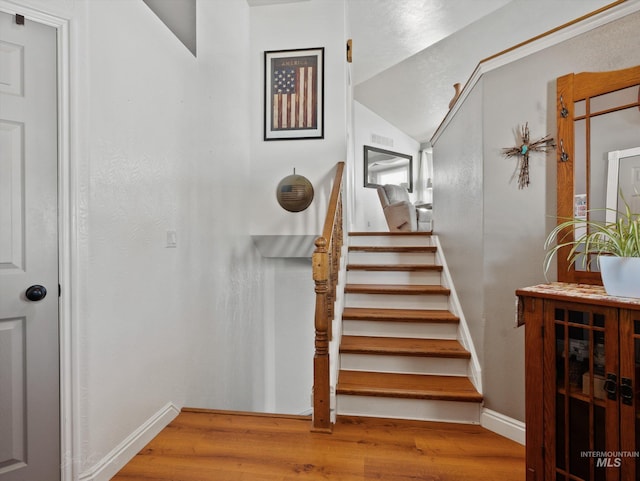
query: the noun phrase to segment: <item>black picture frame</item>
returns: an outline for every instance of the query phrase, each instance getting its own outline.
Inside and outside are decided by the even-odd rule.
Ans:
[[[364,187],[371,188],[376,188],[385,183],[388,183],[405,186],[410,194],[413,192],[413,155],[401,153],[370,146],[364,144],[363,148],[364,170]],[[384,182],[379,180],[386,173],[392,173],[399,174],[401,182],[391,181]]]
[[[264,51],[264,141],[283,140],[324,139],[324,47],[317,48],[269,51]]]

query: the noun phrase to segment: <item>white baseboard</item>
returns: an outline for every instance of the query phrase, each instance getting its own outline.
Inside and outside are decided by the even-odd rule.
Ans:
[[[147,444],[158,434],[180,413],[180,409],[172,403],[169,403],[133,432],[101,460],[94,466],[80,475],[79,481],[109,481],[123,467]]]
[[[525,423],[509,417],[495,411],[489,409],[483,408],[480,418],[481,426],[500,435],[512,440],[522,445],[525,445],[526,435],[525,437],[526,430]]]

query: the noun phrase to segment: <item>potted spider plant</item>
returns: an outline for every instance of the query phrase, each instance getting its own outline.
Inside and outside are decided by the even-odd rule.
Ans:
[[[615,211],[616,222],[603,222],[589,220],[589,215],[584,218],[569,218],[559,224],[549,233],[544,246],[547,251],[544,263],[545,277],[552,259],[561,248],[569,247],[568,260],[570,266],[580,262],[583,268],[589,267],[595,258],[598,262],[604,287],[608,295],[624,297],[640,298],[640,214],[632,212],[626,200],[621,196],[625,208],[621,211]],[[585,232],[578,235],[574,237],[574,232]]]

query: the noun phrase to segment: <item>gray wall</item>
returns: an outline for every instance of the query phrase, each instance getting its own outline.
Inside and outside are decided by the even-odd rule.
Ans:
[[[197,49],[197,37],[196,0],[184,0],[176,2],[175,0],[143,0],[165,24],[195,56]]]
[[[434,151],[433,205],[434,217],[434,232],[439,235],[447,262],[451,271],[466,318],[470,321],[469,328],[482,365],[482,347],[484,334],[483,305],[484,301],[480,287],[483,283],[483,214],[484,202],[483,198],[482,131],[482,80],[467,99],[464,105],[465,110],[454,117],[448,128],[440,138]]]
[[[640,64],[640,14],[634,14],[485,74],[445,130],[434,143],[434,211],[436,231],[440,236],[482,365],[485,407],[524,421],[524,330],[514,328],[515,306],[515,288],[545,282],[542,267],[544,238],[555,220],[555,155],[534,154],[530,157],[531,185],[521,191],[517,185],[516,160],[503,157],[501,149],[516,145],[514,130],[527,121],[534,140],[550,132],[555,138],[555,78],[572,72],[616,70]]]

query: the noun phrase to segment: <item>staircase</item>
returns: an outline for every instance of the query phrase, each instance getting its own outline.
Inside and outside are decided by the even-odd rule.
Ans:
[[[459,317],[451,311],[451,290],[442,285],[443,268],[433,237],[427,233],[350,233],[344,306],[342,317],[342,335],[339,348],[340,366],[336,390],[337,414],[429,420],[479,424],[482,397],[469,379],[471,354],[460,342]]]

